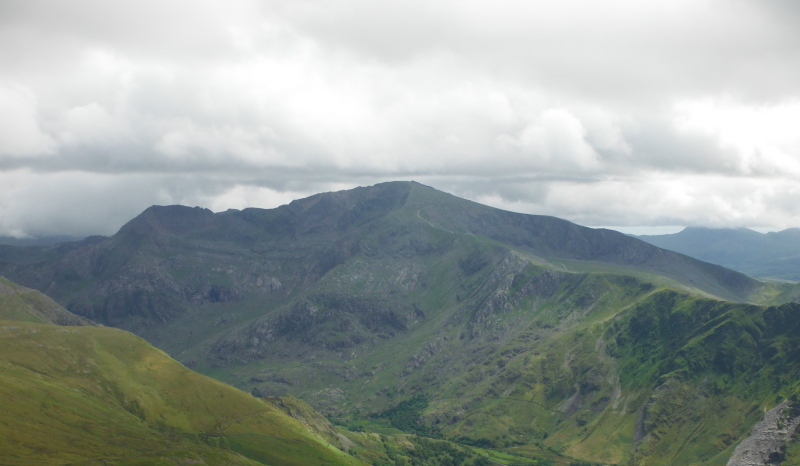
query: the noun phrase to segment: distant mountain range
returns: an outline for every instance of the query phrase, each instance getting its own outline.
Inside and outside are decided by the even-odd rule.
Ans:
[[[642,235],[637,238],[659,247],[681,253],[700,260],[720,265],[756,277],[800,281],[800,228],[791,228],[778,232],[760,233],[746,228],[732,229],[720,229],[689,227],[678,233],[663,235]]]
[[[80,241],[84,237],[68,236],[46,236],[27,238],[19,238],[8,236],[0,236],[0,245],[25,246],[45,246],[68,242]]]
[[[82,317],[135,332],[188,366],[261,397],[297,396],[340,425],[337,431],[356,441],[373,464],[436,464],[433,459],[413,460],[403,434],[447,440],[430,451],[450,451],[453,459],[467,446],[498,450],[518,458],[494,457],[502,463],[557,464],[588,462],[607,464],[724,464],[766,411],[792,413],[800,391],[800,312],[797,285],[765,282],[613,231],[582,227],[558,218],[506,212],[452,196],[414,182],[395,182],[351,190],[319,194],[273,209],[231,210],[219,213],[182,206],[152,206],[113,235],[48,246],[0,246],[0,273],[23,285],[37,289]],[[799,444],[784,452],[787,458],[800,458]]]

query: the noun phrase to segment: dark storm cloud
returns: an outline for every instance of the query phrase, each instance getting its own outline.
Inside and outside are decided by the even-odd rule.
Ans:
[[[563,216],[593,225],[715,224],[783,227],[800,224],[800,213],[786,209],[800,179],[800,139],[790,123],[800,118],[800,39],[795,23],[800,13],[795,1],[566,2],[472,1],[378,3],[361,0],[316,1],[140,2],[7,1],[0,3],[0,194],[0,234],[109,233],[152,203],[183,203],[221,209],[252,205],[273,206],[299,196],[393,179],[415,179],[460,195],[505,208]]]

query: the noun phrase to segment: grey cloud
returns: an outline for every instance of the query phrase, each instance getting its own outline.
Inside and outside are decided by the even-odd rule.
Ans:
[[[662,120],[645,120],[640,122],[637,128],[630,128],[624,134],[636,157],[627,161],[641,170],[648,168],[667,171],[711,173],[723,173],[733,175],[741,175],[741,155],[732,149],[720,147],[720,141],[711,135],[698,132],[680,132],[672,123]]]
[[[236,2],[96,2],[9,1],[0,4],[0,100],[15,108],[0,129],[0,176],[8,180],[22,175],[26,184],[2,190],[0,230],[61,233],[109,232],[152,203],[184,202],[225,208],[225,202],[284,202],[279,193],[307,194],[394,179],[414,179],[460,195],[517,210],[563,216],[592,225],[676,224],[701,222],[783,224],[777,213],[788,210],[791,183],[800,182],[800,141],[734,146],[717,129],[681,128],[676,107],[680,102],[726,98],[738,106],[759,108],[800,101],[800,35],[793,20],[799,13],[793,2],[715,1],[653,3],[628,1],[518,2],[408,2],[381,4],[361,0]],[[752,179],[741,204],[724,201],[732,182]],[[709,189],[694,191],[681,180],[690,178]],[[781,188],[769,192],[770,179],[781,179]],[[654,208],[647,210],[638,205],[644,197]]]
[[[440,178],[433,177],[429,178],[422,178],[422,180],[464,198],[484,200],[494,198],[500,199],[508,204],[523,203],[543,204],[550,192],[551,180],[526,177],[506,177],[500,182],[496,180],[487,180]]]
[[[648,3],[625,1],[518,2],[514,1],[486,2],[405,2],[388,7],[365,1],[346,2],[344,8],[331,8],[332,2],[301,1],[282,6],[297,26],[323,44],[335,46],[382,60],[413,59],[443,50],[472,64],[479,70],[592,99],[605,98],[609,104],[619,104],[620,97],[627,96],[630,104],[642,99],[658,100],[679,93],[726,91],[751,95],[755,98],[781,97],[786,92],[795,93],[799,69],[796,24],[772,13],[772,9],[792,9],[786,1],[777,6],[765,2],[745,1]]]
[[[74,235],[112,234],[123,224],[151,204],[170,204],[187,197],[186,192],[198,189],[199,180],[166,179],[162,177],[145,177],[133,175],[102,176],[77,172],[42,175],[26,172],[10,172],[2,175],[3,188],[0,193],[4,199],[14,201],[1,204],[2,218],[0,229],[7,233],[21,232],[36,236],[58,235],[67,232]]]
[[[179,57],[186,60],[225,56],[233,51],[228,21],[235,22],[246,21],[250,15],[253,3],[231,0],[228,8],[221,8],[213,2],[203,1],[174,0],[167,2],[144,0],[138,2],[81,0],[66,2],[43,0],[10,0],[3,2],[0,8],[0,26],[19,30],[26,39],[39,39],[34,44],[42,48],[36,52],[47,53],[47,49],[62,50],[63,40],[72,47],[76,45],[121,50],[132,56],[147,59],[166,56]]]

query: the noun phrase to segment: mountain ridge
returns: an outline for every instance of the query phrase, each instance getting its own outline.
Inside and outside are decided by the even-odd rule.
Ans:
[[[79,314],[109,323],[107,315],[115,313],[113,305],[101,310],[87,310],[83,304],[66,301],[68,290],[59,291],[59,286],[70,272],[85,280],[95,276],[107,276],[110,271],[124,267],[139,250],[166,248],[179,240],[213,241],[223,244],[239,243],[246,248],[259,242],[268,248],[283,240],[285,249],[291,251],[302,240],[328,243],[328,248],[305,253],[316,257],[316,275],[321,276],[332,267],[353,254],[358,242],[344,240],[348,233],[393,215],[405,215],[408,222],[417,220],[455,234],[459,233],[479,235],[526,250],[540,257],[601,262],[641,268],[664,274],[689,286],[695,286],[726,299],[742,300],[761,285],[757,282],[740,274],[661,250],[613,231],[588,229],[557,218],[506,212],[461,199],[412,182],[390,182],[366,188],[314,195],[274,209],[257,209],[231,210],[215,214],[207,209],[178,206],[152,206],[124,226],[110,238],[92,238],[79,243],[27,249],[38,253],[39,264],[60,256],[50,274],[20,266],[23,261],[14,256],[13,247],[0,248],[0,269],[20,283],[51,294]],[[156,318],[167,319],[173,314],[167,308],[180,309],[181,305],[162,295],[151,307],[159,309]],[[180,287],[165,276],[153,278],[167,294]],[[121,299],[135,309],[142,297],[128,296]]]

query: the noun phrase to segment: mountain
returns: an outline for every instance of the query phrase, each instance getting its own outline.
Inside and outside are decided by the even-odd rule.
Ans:
[[[700,260],[720,265],[753,276],[774,279],[800,281],[800,228],[791,228],[778,232],[760,233],[746,228],[732,229],[720,229],[689,227],[678,233],[665,235],[646,235],[636,237],[658,247],[682,253]]]
[[[151,207],[110,237],[90,237],[81,241],[46,247],[0,246],[0,272],[19,283],[44,292],[75,313],[102,323],[133,329],[138,325],[151,326],[165,322],[200,304],[241,301],[257,295],[261,303],[301,292],[335,267],[351,259],[384,256],[420,257],[445,254],[466,236],[489,239],[502,246],[549,261],[556,260],[558,267],[579,269],[591,264],[621,266],[665,276],[681,285],[727,299],[743,300],[762,285],[739,273],[657,248],[614,231],[585,228],[554,217],[518,214],[475,204],[412,182],[396,182],[334,193],[319,194],[275,209],[232,210],[216,214],[206,209],[179,206]]]
[[[205,209],[174,206],[149,208],[114,235],[43,247],[0,246],[0,273],[43,292],[79,315],[135,332],[190,367],[262,397],[294,395],[348,430],[400,435],[404,432],[481,448],[495,448],[540,462],[594,461],[609,464],[723,464],[768,409],[794,404],[798,389],[797,308],[791,286],[757,281],[740,273],[659,248],[617,232],[585,228],[557,218],[513,213],[470,202],[413,182],[397,182],[308,197],[274,209],[248,209],[214,213]],[[381,461],[396,465],[393,448],[385,447]]]

